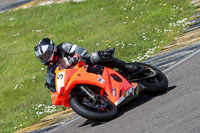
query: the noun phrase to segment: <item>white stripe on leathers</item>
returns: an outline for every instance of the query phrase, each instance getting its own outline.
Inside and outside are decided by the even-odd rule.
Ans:
[[[73,53],[78,46],[77,45],[73,45],[71,48],[69,53]]]

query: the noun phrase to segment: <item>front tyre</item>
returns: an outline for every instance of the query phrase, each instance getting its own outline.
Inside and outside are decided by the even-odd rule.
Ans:
[[[118,111],[116,106],[106,98],[102,96],[100,96],[99,95],[98,100],[94,106],[92,102],[88,97],[81,97],[75,96],[71,98],[70,103],[71,108],[78,114],[81,116],[90,120],[101,121],[107,121],[112,119],[116,117]]]

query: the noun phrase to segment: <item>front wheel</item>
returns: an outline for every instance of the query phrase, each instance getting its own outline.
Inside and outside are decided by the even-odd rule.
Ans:
[[[70,103],[71,108],[78,114],[83,117],[91,120],[100,121],[107,121],[112,119],[116,117],[118,110],[117,112],[117,107],[110,101],[105,97],[101,96],[98,96],[97,101],[95,103],[88,97],[81,97],[75,96],[71,98]]]

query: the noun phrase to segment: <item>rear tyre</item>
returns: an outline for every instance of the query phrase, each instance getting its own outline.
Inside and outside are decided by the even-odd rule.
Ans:
[[[99,101],[98,109],[91,107],[88,103],[89,100],[87,100],[88,107],[84,102],[84,98],[89,99],[88,97],[81,97],[75,96],[71,98],[70,103],[71,108],[78,114],[81,116],[90,120],[99,121],[107,121],[112,119],[116,117],[118,111],[116,106],[106,98],[102,96],[99,96],[98,101]],[[101,106],[103,106],[106,108],[101,108]],[[104,105],[101,105],[101,103],[104,103]]]
[[[151,70],[152,70],[157,74],[154,77],[147,79],[139,81],[139,83],[141,83],[144,87],[145,85],[145,91],[144,89],[145,94],[152,96],[158,95],[163,93],[167,91],[168,87],[168,82],[167,78],[163,72],[156,68],[147,64],[143,63],[135,63],[139,66],[143,66],[147,67]]]

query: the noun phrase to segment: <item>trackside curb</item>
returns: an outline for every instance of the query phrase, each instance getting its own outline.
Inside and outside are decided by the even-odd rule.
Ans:
[[[185,58],[178,62],[172,66],[168,68],[163,71],[164,73],[168,73],[168,72],[176,67],[177,67],[191,58],[199,53],[200,53],[200,49],[196,51]]]
[[[32,1],[22,5],[12,9],[15,10],[13,11],[20,9],[24,9],[35,6],[48,4],[55,3],[69,2],[69,0],[34,0]]]
[[[73,115],[76,115],[76,113],[71,110],[73,109],[66,109],[68,110],[58,112],[54,114],[48,116],[44,118],[38,123],[33,125],[20,130],[15,132],[15,133],[19,133],[30,132],[40,129],[45,128],[54,124],[57,123],[61,122],[62,120],[67,118]]]

